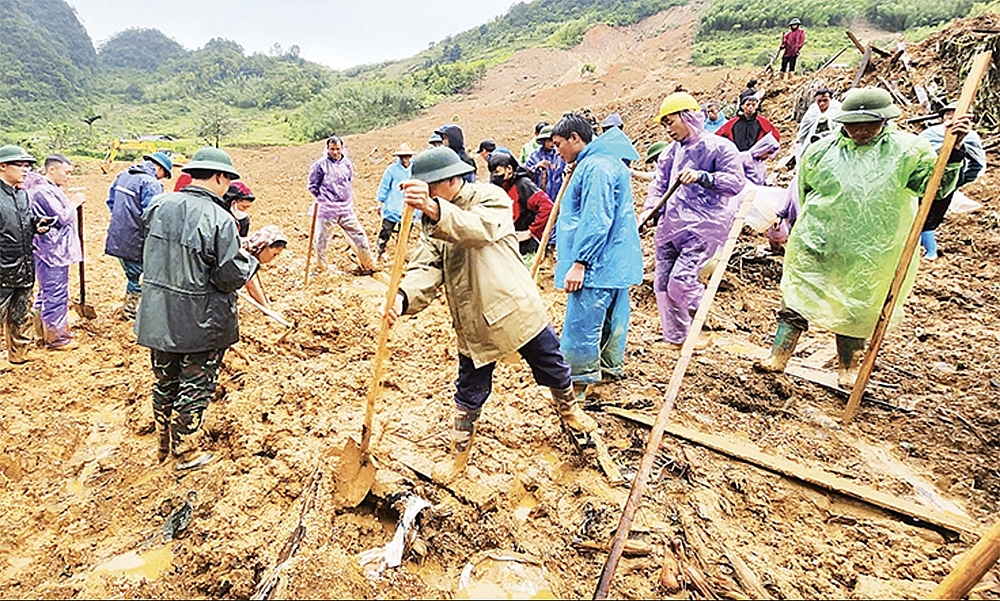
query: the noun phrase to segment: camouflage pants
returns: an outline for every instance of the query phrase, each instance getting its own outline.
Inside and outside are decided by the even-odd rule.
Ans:
[[[157,380],[153,388],[153,410],[157,429],[160,434],[162,450],[168,432],[173,455],[181,455],[188,451],[196,449],[204,414],[215,392],[219,370],[225,350],[221,349],[195,353],[181,354],[155,350],[151,351],[152,367]]]

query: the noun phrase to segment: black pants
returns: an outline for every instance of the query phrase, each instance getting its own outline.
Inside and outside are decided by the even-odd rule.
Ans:
[[[381,254],[385,251],[387,244],[393,233],[398,232],[401,223],[391,221],[391,220],[383,218],[381,229],[378,236],[378,254]]]
[[[953,192],[942,198],[935,198],[933,201],[927,217],[924,223],[922,231],[934,231],[940,226],[944,219],[954,196]]]
[[[559,389],[568,389],[572,384],[570,367],[560,351],[560,342],[551,323],[535,337],[523,346],[518,351],[531,368],[534,379],[541,386]],[[481,409],[492,391],[492,376],[496,363],[490,363],[475,369],[472,359],[463,355],[459,355],[459,369],[455,396],[456,404],[464,408],[474,411]]]
[[[790,73],[794,72],[798,55],[792,56],[783,56],[781,64],[781,72],[786,72],[786,71]]]

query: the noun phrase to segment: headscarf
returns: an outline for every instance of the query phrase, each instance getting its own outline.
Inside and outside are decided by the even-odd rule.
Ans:
[[[242,247],[250,253],[255,256],[265,249],[271,246],[277,242],[285,242],[287,245],[287,239],[279,227],[275,225],[267,225],[252,234],[242,242]]]

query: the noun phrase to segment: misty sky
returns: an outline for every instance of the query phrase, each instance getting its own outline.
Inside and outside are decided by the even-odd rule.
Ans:
[[[199,48],[214,36],[229,39],[241,44],[247,53],[267,52],[275,42],[286,48],[298,44],[301,57],[338,69],[364,64],[409,57],[426,48],[428,44],[479,25],[505,12],[516,0],[298,0],[67,0],[75,9],[96,46],[116,32],[132,27],[157,28],[189,49]]]

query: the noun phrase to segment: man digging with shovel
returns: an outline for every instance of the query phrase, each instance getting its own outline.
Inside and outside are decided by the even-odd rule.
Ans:
[[[404,202],[423,212],[420,243],[408,265],[393,307],[387,309],[390,323],[400,315],[418,313],[430,304],[440,286],[444,285],[459,344],[459,370],[455,396],[456,406],[450,460],[435,466],[432,476],[435,481],[446,484],[456,479],[466,468],[480,411],[491,392],[493,371],[497,361],[517,350],[528,363],[538,384],[550,388],[559,415],[570,430],[583,434],[596,430],[596,422],[581,410],[574,399],[570,369],[559,348],[559,341],[538,291],[518,252],[518,243],[511,217],[511,199],[502,189],[490,184],[465,182],[462,177],[475,170],[449,149],[428,149],[415,157],[412,164],[413,179],[403,183]]]

